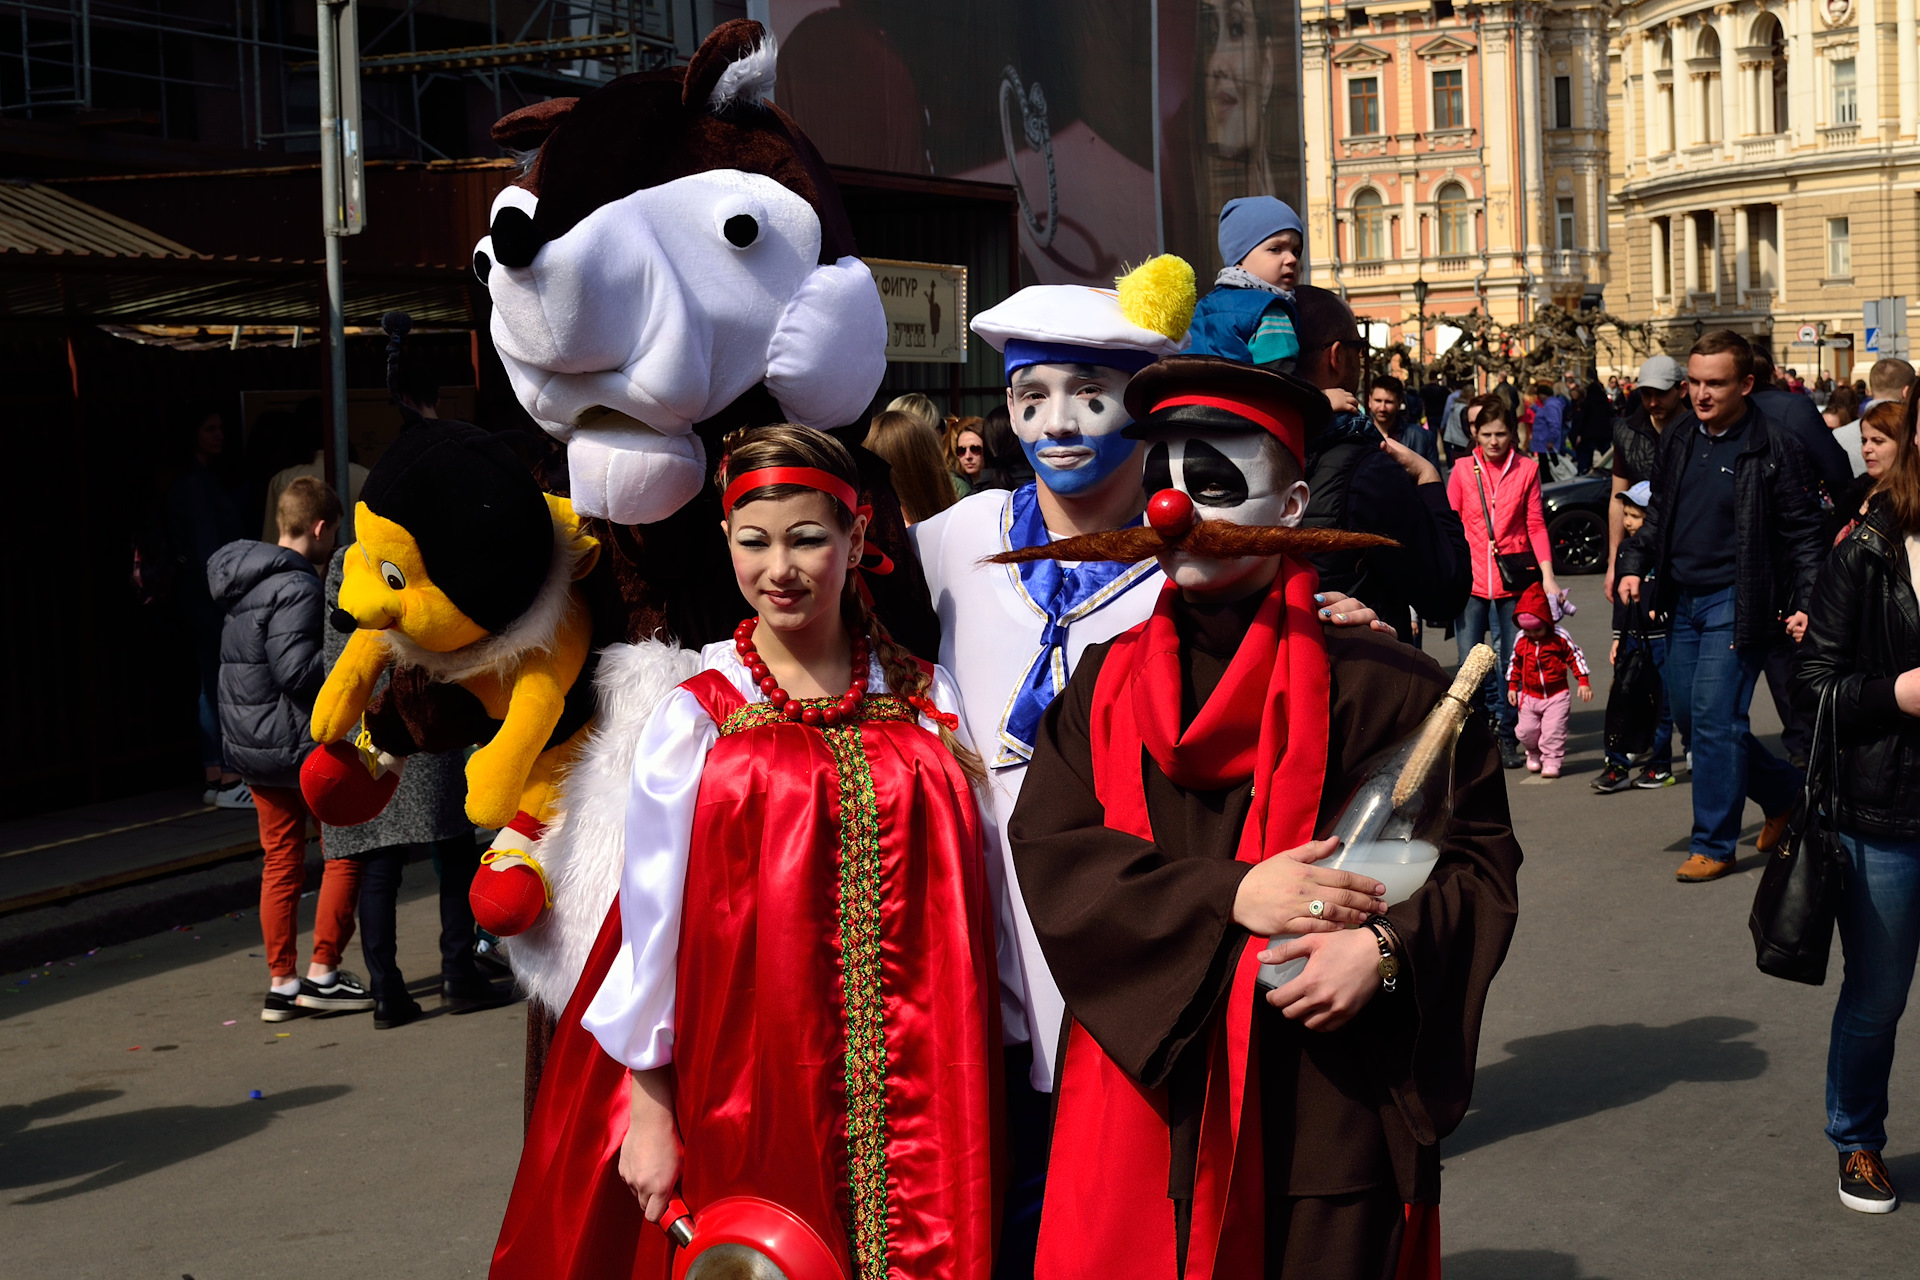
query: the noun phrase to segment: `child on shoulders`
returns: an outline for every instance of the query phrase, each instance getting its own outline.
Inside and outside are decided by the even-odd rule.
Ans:
[[[1300,350],[1294,307],[1294,292],[1304,251],[1304,224],[1289,206],[1273,196],[1249,196],[1227,201],[1219,216],[1218,243],[1224,267],[1216,278],[1215,288],[1197,303],[1191,325],[1192,353],[1221,357],[1291,373]]]

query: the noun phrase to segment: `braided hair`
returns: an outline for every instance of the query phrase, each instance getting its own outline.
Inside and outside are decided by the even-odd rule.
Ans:
[[[797,424],[784,423],[736,430],[724,437],[722,460],[715,476],[716,487],[724,493],[735,476],[771,467],[803,467],[821,470],[843,481],[857,493],[861,484],[858,470],[846,447],[831,435]],[[869,637],[891,695],[910,703],[928,698],[932,679],[908,649],[894,640],[872,608],[857,571],[849,570],[841,598],[841,616],[851,635]],[[971,781],[983,781],[986,773],[979,756],[935,720],[937,734]],[[821,491],[797,484],[772,484],[749,489],[736,500],[736,506],[763,500],[780,500]],[[857,514],[833,495],[827,495],[836,525],[843,533],[852,530]]]

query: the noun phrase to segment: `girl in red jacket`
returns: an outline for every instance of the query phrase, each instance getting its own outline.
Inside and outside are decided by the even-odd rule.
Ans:
[[[1528,585],[1519,596],[1514,619],[1522,631],[1514,646],[1508,673],[1508,702],[1518,708],[1517,736],[1526,754],[1526,768],[1547,778],[1560,777],[1571,705],[1570,673],[1577,681],[1579,699],[1584,702],[1592,700],[1588,666],[1582,651],[1565,630],[1555,625],[1546,592],[1538,583]]]

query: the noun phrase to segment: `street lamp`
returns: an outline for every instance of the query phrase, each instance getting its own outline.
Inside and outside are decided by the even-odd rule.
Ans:
[[[1416,353],[1419,364],[1424,368],[1424,309],[1428,293],[1428,286],[1423,277],[1417,277],[1412,287],[1417,309],[1417,340]]]
[[[1693,333],[1697,340],[1703,335],[1704,329],[1704,324],[1702,319],[1696,316],[1693,325]]]

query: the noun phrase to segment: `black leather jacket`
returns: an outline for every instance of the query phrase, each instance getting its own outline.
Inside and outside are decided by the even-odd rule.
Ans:
[[[1793,437],[1749,404],[1745,441],[1735,460],[1737,558],[1734,643],[1742,647],[1772,642],[1783,634],[1780,618],[1808,607],[1824,549],[1821,541],[1822,515],[1804,451]],[[1672,514],[1687,495],[1678,492],[1689,452],[1700,428],[1691,414],[1660,433],[1650,481],[1651,501],[1641,533],[1621,543],[1616,560],[1618,576],[1656,577],[1658,588],[1657,606],[1663,613],[1672,607],[1676,593],[1667,570],[1671,548]]]
[[[1876,499],[1862,523],[1830,554],[1815,590],[1808,631],[1798,654],[1798,698],[1811,724],[1824,690],[1834,689],[1840,759],[1836,822],[1847,834],[1902,840],[1920,839],[1920,794],[1912,783],[1920,774],[1920,720],[1899,712],[1894,695],[1895,677],[1920,664],[1920,603],[1909,575],[1904,543],[1885,499]]]

